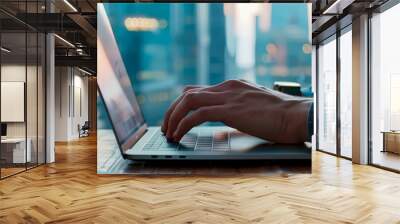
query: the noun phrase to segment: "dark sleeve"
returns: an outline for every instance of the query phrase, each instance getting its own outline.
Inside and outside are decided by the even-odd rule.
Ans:
[[[307,141],[311,142],[311,139],[314,132],[314,108],[312,103],[309,109],[308,115],[307,128],[308,129],[307,132]]]

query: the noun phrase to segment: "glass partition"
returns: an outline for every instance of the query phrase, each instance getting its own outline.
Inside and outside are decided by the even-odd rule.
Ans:
[[[2,129],[1,152],[2,165],[1,172],[3,178],[25,170],[27,159],[29,163],[31,152],[27,143],[26,106],[25,102],[26,96],[26,85],[27,69],[26,62],[27,58],[26,45],[26,32],[3,33],[1,35],[2,56],[1,59],[1,116]]]
[[[400,34],[396,28],[400,19],[400,4],[399,4],[379,14],[374,15],[371,19],[372,39],[371,57],[372,61],[371,84],[371,107],[370,116],[371,124],[370,135],[372,143],[371,147],[371,160],[372,164],[400,171],[400,99],[400,64],[398,58],[398,52],[400,52]]]
[[[326,41],[326,42],[319,45],[318,52],[318,123],[318,144],[317,149],[336,154],[336,147],[337,149],[336,140],[337,133],[336,122],[336,79],[337,75],[336,66],[336,37],[334,36]]]
[[[44,68],[46,55],[45,48],[46,41],[45,35],[27,24],[13,17],[12,14],[6,14],[0,11],[0,38],[1,54],[0,61],[1,71],[0,79],[1,83],[0,88],[1,95],[0,99],[1,123],[0,166],[0,178],[4,178],[11,175],[21,172],[45,162],[45,70]],[[0,7],[5,7],[9,9],[14,9],[19,16],[24,16],[26,12],[31,13],[38,13],[43,12],[44,1],[1,1]]]
[[[346,29],[340,37],[340,155],[349,158],[353,157],[352,156],[352,35],[351,26]]]

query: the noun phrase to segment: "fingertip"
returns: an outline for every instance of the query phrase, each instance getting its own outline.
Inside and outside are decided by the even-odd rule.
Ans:
[[[165,128],[164,123],[161,127],[161,131],[164,135],[165,131]]]
[[[179,143],[182,137],[178,135],[177,135],[173,137],[173,141],[178,143],[178,141]]]
[[[166,137],[167,142],[170,143],[174,143],[175,142],[173,138]]]
[[[173,139],[173,130],[172,132],[171,128],[167,128],[169,129],[167,130],[165,135],[166,135],[167,138]]]
[[[177,131],[175,131],[172,136],[172,137],[174,140],[178,139],[178,135]]]

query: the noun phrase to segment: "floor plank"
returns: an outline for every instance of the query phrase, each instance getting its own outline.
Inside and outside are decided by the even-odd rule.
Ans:
[[[58,143],[56,147],[56,163],[40,167],[0,181],[0,223],[180,223],[358,223],[400,223],[400,175],[369,166],[353,165],[350,161],[338,158],[319,152],[314,152],[312,174],[281,175],[237,177],[152,177],[118,176],[101,176],[96,174],[96,137],[89,137],[78,141],[67,143]]]

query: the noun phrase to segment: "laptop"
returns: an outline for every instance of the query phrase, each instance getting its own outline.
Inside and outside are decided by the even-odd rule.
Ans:
[[[296,159],[307,160],[311,159],[311,150],[304,145],[286,145],[274,144],[256,137],[240,133],[231,128],[223,126],[200,126],[194,128],[182,138],[179,143],[169,143],[162,133],[160,127],[149,127],[146,123],[133,89],[131,82],[123,61],[110,24],[103,5],[99,3],[98,10],[98,38],[97,42],[98,50],[98,75],[97,79],[99,92],[103,101],[115,135],[121,153],[124,159],[141,160],[255,160]]]

